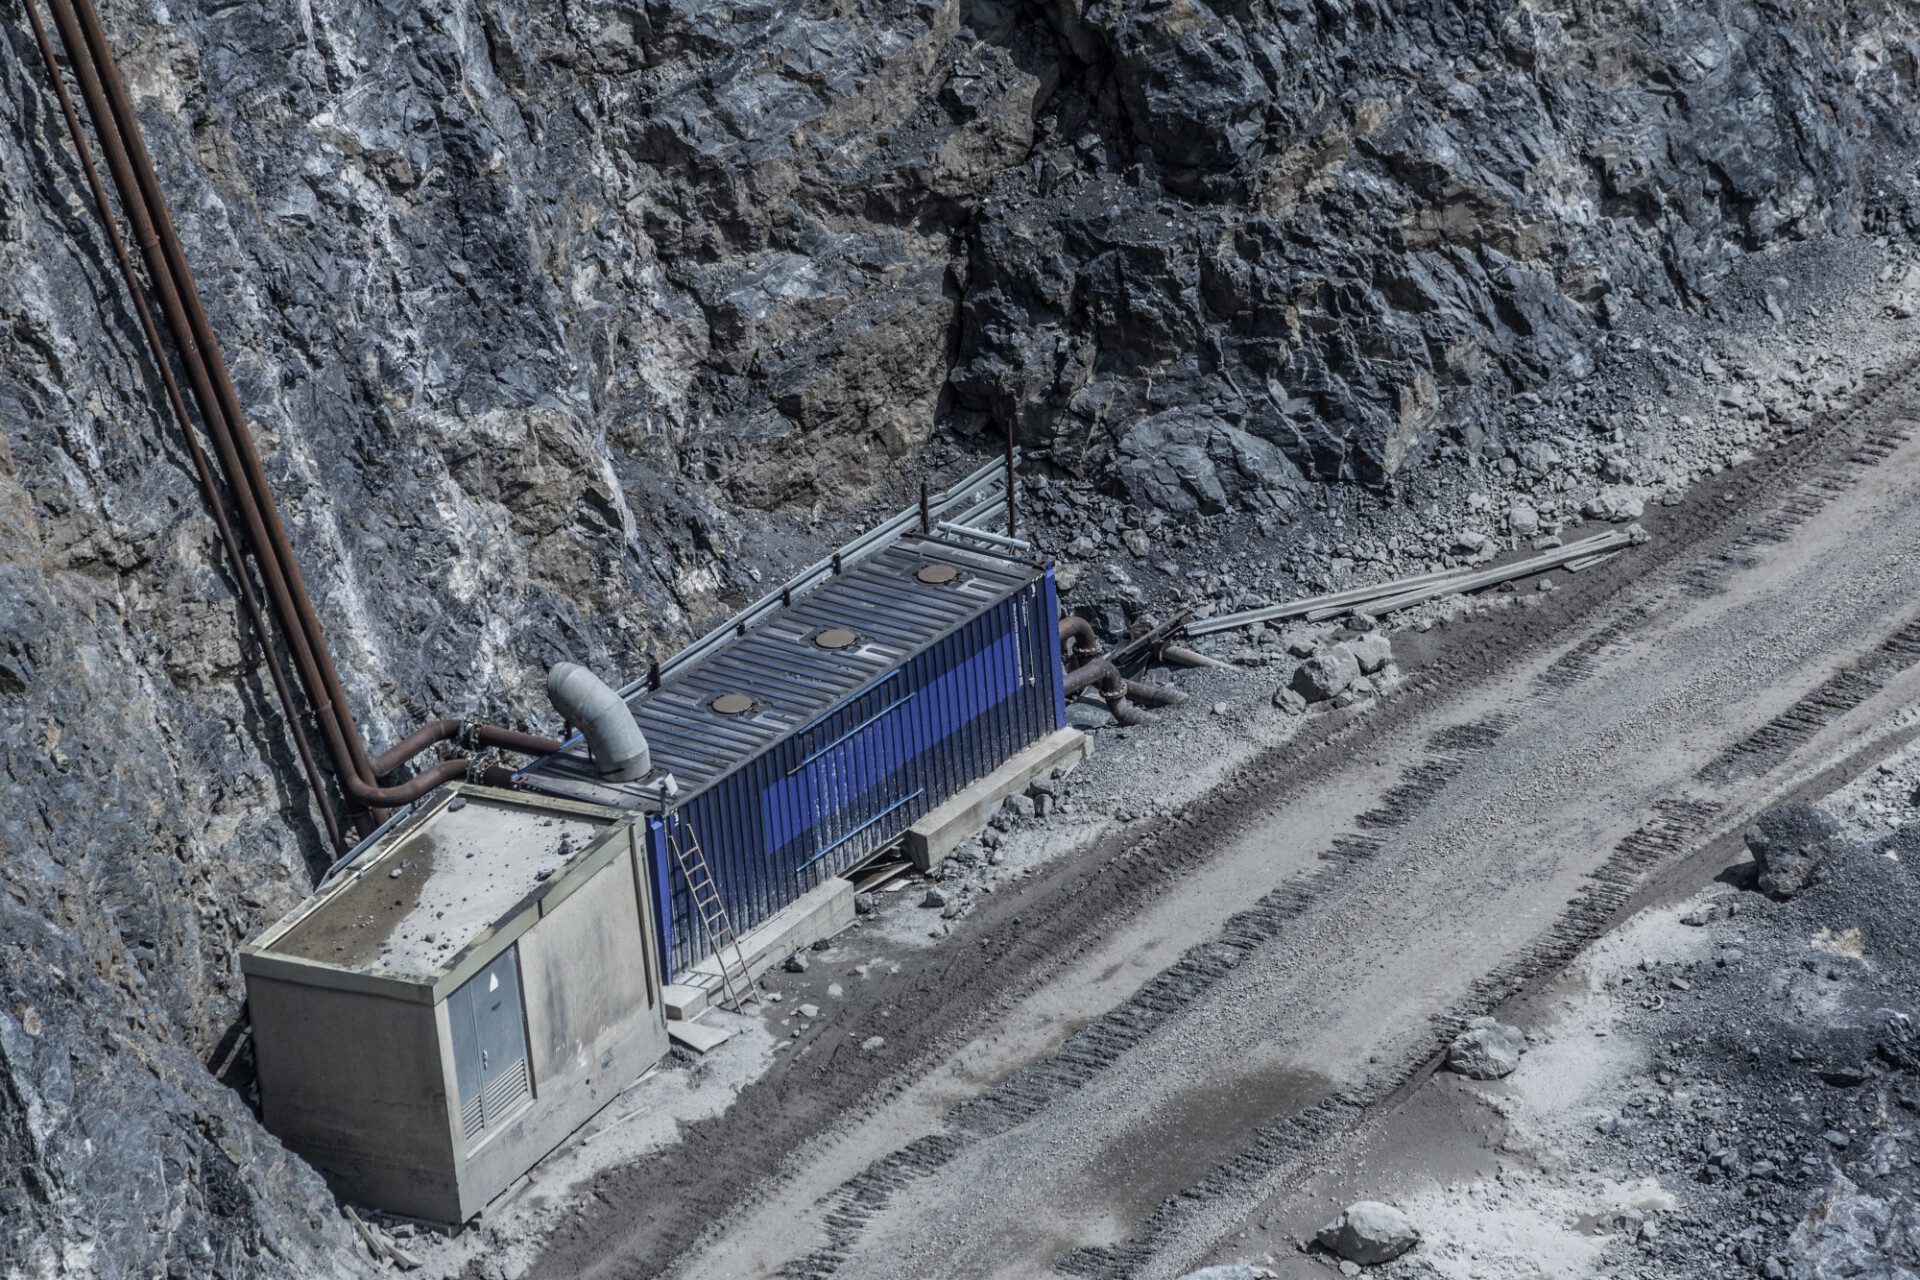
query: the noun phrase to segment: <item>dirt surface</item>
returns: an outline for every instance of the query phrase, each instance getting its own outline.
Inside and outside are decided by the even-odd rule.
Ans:
[[[1850,816],[1853,840],[1824,863],[1816,883],[1784,903],[1755,891],[1756,864],[1740,855],[1693,896],[1647,905],[1562,972],[1502,1005],[1497,1016],[1525,1028],[1531,1048],[1511,1077],[1479,1082],[1441,1071],[1367,1123],[1331,1166],[1273,1197],[1215,1247],[1215,1258],[1263,1265],[1287,1280],[1326,1276],[1332,1260],[1311,1244],[1317,1228],[1353,1198],[1388,1199],[1412,1217],[1423,1236],[1419,1249],[1383,1272],[1395,1277],[1678,1276],[1897,1276],[1920,1260],[1920,1241],[1906,1224],[1918,1221],[1920,1098],[1913,1028],[1920,978],[1912,927],[1916,893],[1911,856],[1920,828],[1889,825],[1917,815],[1913,783],[1920,755],[1910,746],[1842,791],[1823,795],[1828,810]]]
[[[1204,1253],[1276,1184],[1401,1087],[1431,1059],[1438,1036],[1602,931],[1652,868],[1672,862],[1856,747],[1859,729],[1914,692],[1915,676],[1881,645],[1907,623],[1915,586],[1920,469],[1897,410],[1912,390],[1898,369],[1874,407],[1708,480],[1685,504],[1648,513],[1653,545],[1570,581],[1570,589],[1395,643],[1414,679],[1393,701],[1320,719],[1243,768],[1210,798],[1115,829],[1091,854],[1055,863],[980,900],[946,943],[866,972],[870,998],[829,1007],[729,1109],[685,1126],[681,1142],[591,1179],[593,1195],[557,1226],[537,1274],[1034,1275],[1058,1265],[1086,1274],[1167,1274]],[[1872,657],[1870,680],[1834,691],[1835,665]]]

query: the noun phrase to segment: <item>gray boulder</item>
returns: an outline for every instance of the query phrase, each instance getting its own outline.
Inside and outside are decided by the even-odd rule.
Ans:
[[[1344,647],[1353,653],[1363,674],[1372,675],[1387,665],[1393,658],[1391,644],[1387,637],[1377,632],[1372,632],[1344,643]]]
[[[1543,476],[1561,464],[1560,454],[1552,445],[1542,441],[1531,441],[1521,444],[1515,453],[1519,467],[1533,474]]]
[[[1273,445],[1225,423],[1205,409],[1177,408],[1154,414],[1134,426],[1119,442],[1118,472],[1128,495],[1137,504],[1176,513],[1220,514],[1235,506],[1254,512],[1290,509],[1306,490],[1305,482],[1292,462]]]
[[[1846,1177],[1837,1175],[1825,1192],[1804,1216],[1786,1243],[1792,1280],[1845,1280],[1851,1278],[1902,1280],[1913,1273],[1907,1266],[1920,1252],[1920,1204],[1898,1187],[1890,1187],[1880,1194],[1867,1194]]]
[[[1333,699],[1361,675],[1359,662],[1352,650],[1344,645],[1335,645],[1323,650],[1302,664],[1295,673],[1291,686],[1311,703]]]
[[[1136,137],[1163,163],[1184,168],[1228,169],[1240,163],[1260,137],[1272,90],[1259,71],[1237,24],[1224,22],[1207,7],[1168,3],[1151,3],[1119,7],[1120,19],[1109,31],[1116,80]]]
[[[1762,891],[1780,898],[1790,898],[1807,884],[1824,858],[1846,845],[1843,825],[1832,815],[1817,806],[1801,801],[1769,808],[1747,831],[1744,839],[1760,868],[1759,886]]]
[[[1344,1259],[1363,1265],[1372,1265],[1394,1260],[1419,1243],[1419,1234],[1405,1214],[1393,1207],[1376,1201],[1359,1201],[1349,1206],[1338,1218],[1321,1229],[1316,1238],[1322,1246]]]
[[[1205,1267],[1182,1275],[1178,1280],[1271,1280],[1275,1273],[1267,1269],[1246,1264],[1225,1264]]]
[[[1489,1017],[1477,1017],[1449,1044],[1446,1062],[1448,1069],[1471,1078],[1485,1080],[1505,1077],[1515,1070],[1527,1048],[1524,1034],[1517,1028],[1500,1023]]]

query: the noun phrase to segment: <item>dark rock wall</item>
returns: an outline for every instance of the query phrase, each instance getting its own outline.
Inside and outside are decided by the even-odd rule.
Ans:
[[[1107,478],[1171,509],[1280,505],[1310,477],[1380,484],[1463,449],[1501,449],[1503,406],[1577,396],[1594,337],[1629,306],[1708,308],[1731,261],[1795,239],[1901,227],[1913,188],[1873,167],[1907,145],[1919,53],[1905,9],[1858,0],[1681,4],[1200,0],[594,3],[109,0],[104,15],[359,716],[377,749],[425,716],[466,712],[552,730],[538,675],[560,656],[630,673],[837,532],[821,516],[903,490],[919,463],[1011,427],[1062,469]],[[33,1271],[88,1258],[104,1274],[321,1273],[352,1258],[318,1179],[274,1145],[204,1063],[232,1075],[240,942],[300,898],[323,863],[289,740],[68,146],[18,0],[0,0],[0,972],[0,1263]]]

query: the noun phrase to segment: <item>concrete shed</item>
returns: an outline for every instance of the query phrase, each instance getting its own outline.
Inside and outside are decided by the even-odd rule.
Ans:
[[[659,982],[658,932],[642,827],[618,809],[455,783],[371,839],[351,863],[242,951],[263,1113],[268,1129],[322,1171],[346,1198],[397,1213],[443,1222],[465,1221],[660,1058],[668,1046]]]

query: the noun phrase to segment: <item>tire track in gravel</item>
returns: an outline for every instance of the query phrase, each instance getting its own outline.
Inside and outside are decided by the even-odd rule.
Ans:
[[[1788,492],[1810,468],[1883,448],[1871,435],[1896,390],[1910,399],[1915,360],[1890,372],[1848,412],[1707,486],[1687,503],[1648,516],[1658,540],[1639,554],[1588,570],[1573,588],[1515,618],[1450,629],[1427,672],[1400,698],[1363,719],[1341,719],[1249,762],[1224,786],[1181,818],[1118,831],[1071,865],[1059,866],[975,914],[969,936],[915,961],[907,975],[914,990],[893,1005],[900,1018],[880,1025],[869,1010],[847,1010],[829,1031],[843,1047],[883,1028],[904,1052],[887,1063],[841,1052],[828,1064],[790,1062],[746,1090],[727,1114],[686,1128],[681,1145],[597,1178],[592,1206],[554,1234],[535,1275],[658,1274],[764,1201],[808,1151],[827,1146],[1020,995],[1037,989],[1108,929],[1118,928],[1165,884],[1186,874],[1258,814],[1305,783],[1328,776],[1453,693],[1473,687],[1562,639],[1590,608],[1620,595],[1661,565],[1682,561],[1701,543],[1725,539],[1718,563],[1702,565],[1691,579],[1697,590],[1712,591],[1741,566],[1741,535],[1730,532],[1745,508],[1777,496],[1786,500],[1763,528],[1779,532],[1818,513],[1813,495]],[[1563,666],[1557,680],[1584,680],[1634,628],[1628,626]],[[940,1154],[935,1142],[902,1159],[902,1169]],[[1840,492],[1836,476],[1819,493]]]
[[[1116,1247],[1080,1247],[1055,1263],[1057,1272],[1090,1280],[1126,1280],[1198,1222],[1211,1207],[1225,1200],[1258,1198],[1280,1179],[1307,1172],[1302,1165],[1348,1134],[1380,1106],[1390,1104],[1439,1067],[1446,1044],[1475,1017],[1495,1009],[1528,984],[1563,967],[1578,951],[1603,933],[1652,870],[1690,848],[1721,809],[1715,802],[1683,799],[1660,802],[1656,817],[1621,840],[1593,878],[1596,886],[1578,906],[1501,968],[1475,981],[1469,999],[1434,1017],[1434,1044],[1403,1057],[1379,1086],[1335,1094],[1296,1114],[1258,1129],[1251,1143],[1196,1184],[1165,1200],[1140,1234]]]
[[[1437,1022],[1435,1047],[1456,1031],[1466,1017],[1495,1005],[1526,979],[1557,968],[1601,930],[1654,864],[1681,853],[1719,808],[1713,800],[1666,800],[1657,803],[1654,820],[1625,837],[1594,875],[1594,883],[1569,912],[1490,975],[1476,981],[1470,996]],[[1430,1050],[1418,1048],[1378,1090],[1340,1092],[1259,1131],[1255,1142],[1197,1184],[1167,1199],[1141,1234],[1118,1246],[1075,1249],[1059,1263],[1069,1275],[1128,1276],[1189,1219],[1224,1198],[1257,1185],[1345,1128],[1376,1100],[1372,1093],[1390,1091],[1416,1071]],[[841,1188],[834,1214],[837,1237],[827,1249],[791,1264],[784,1274],[795,1276],[833,1275],[859,1227],[881,1211],[908,1179],[891,1177],[883,1195],[865,1174]],[[1245,957],[1221,954],[1220,939],[1191,951],[1182,963],[1190,968],[1201,955],[1213,966],[1205,982],[1186,982],[1173,1006],[1153,1006],[1167,1021]],[[1729,568],[1752,568],[1758,558],[1719,550],[1679,570],[1684,593],[1693,599],[1707,572],[1721,580]],[[1406,771],[1401,790],[1429,800],[1453,772],[1446,762],[1431,761]],[[1629,614],[1626,624],[1602,629],[1603,645],[1576,646],[1590,665],[1656,612],[1642,607]],[[1379,837],[1347,835],[1335,840],[1332,851],[1359,861],[1379,850]],[[942,1143],[940,1164],[915,1171],[918,1177],[931,1173],[960,1154],[963,1145]],[[1144,1034],[1117,1039],[1102,1065],[1146,1038]],[[1020,1123],[1039,1113],[1038,1106],[1022,1107],[1011,1119]],[[1068,1048],[1061,1056],[1073,1067],[1085,1067]],[[1164,976],[1187,978],[1178,965]],[[994,1125],[989,1132],[1002,1132],[1011,1125]],[[897,1172],[883,1160],[877,1168]],[[1364,813],[1355,826],[1369,826]],[[1154,983],[1142,994],[1153,999]]]
[[[1388,832],[1406,825],[1441,789],[1470,754],[1493,746],[1505,725],[1504,717],[1443,729],[1429,742],[1429,751],[1442,752],[1402,770],[1402,782],[1386,791],[1381,805],[1359,815],[1356,824],[1375,834],[1339,836],[1321,857],[1325,865],[1264,895],[1253,907],[1232,917],[1216,939],[1195,946],[1124,1002],[1075,1034],[1058,1052],[949,1114],[945,1132],[925,1136],[876,1162],[823,1198],[829,1245],[781,1268],[785,1280],[822,1280],[834,1274],[861,1228],[908,1182],[945,1166],[971,1142],[1007,1131],[1031,1118],[1064,1094],[1083,1085],[1200,998],[1250,954],[1276,937],[1287,922],[1308,912],[1339,878],[1380,851]]]

